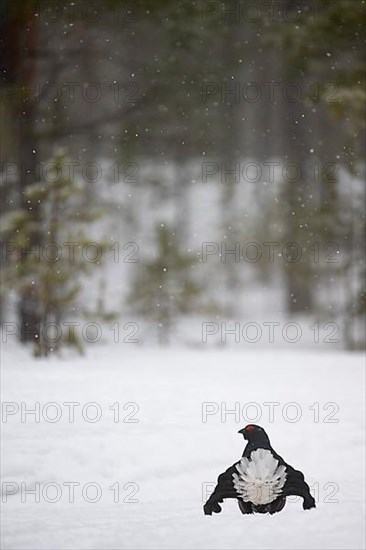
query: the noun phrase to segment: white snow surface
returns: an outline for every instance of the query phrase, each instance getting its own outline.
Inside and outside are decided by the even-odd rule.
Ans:
[[[364,436],[364,358],[360,353],[265,350],[241,351],[224,349],[205,351],[174,348],[164,350],[113,344],[89,347],[85,356],[62,359],[55,357],[40,362],[30,357],[28,351],[7,343],[2,352],[2,401],[9,412],[11,402],[33,408],[38,401],[41,412],[39,422],[29,414],[22,423],[20,412],[2,419],[2,548],[7,549],[299,549],[365,549]],[[234,499],[223,502],[221,515],[203,516],[202,506],[216,483],[217,476],[241,457],[245,442],[237,431],[250,421],[265,427],[275,450],[290,464],[303,471],[317,501],[317,509],[304,512],[300,498],[288,503],[282,512],[274,515],[242,516]],[[70,422],[67,402],[77,402],[74,422]],[[40,502],[23,490],[37,487],[39,483]],[[92,419],[100,408],[103,416],[95,423],[86,421],[81,413],[83,406],[86,418]],[[120,415],[125,421],[113,422],[116,402],[120,403]],[[74,489],[74,502],[70,502],[68,482],[80,483]],[[115,491],[108,488],[118,483],[120,488],[119,502],[114,502]],[[100,487],[101,495],[97,502],[89,502],[97,493],[95,487]],[[269,413],[269,402],[275,403],[273,419]],[[12,481],[15,495],[6,495]],[[61,419],[56,422],[49,422],[61,411]],[[213,414],[202,419],[203,408]],[[84,407],[94,401],[98,406]],[[58,502],[49,502],[56,494]]]

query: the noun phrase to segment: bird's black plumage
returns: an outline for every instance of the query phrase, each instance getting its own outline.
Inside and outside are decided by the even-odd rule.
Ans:
[[[243,514],[262,513],[273,514],[282,510],[286,503],[286,497],[293,495],[303,497],[303,510],[315,507],[315,501],[311,494],[303,474],[285,462],[274,450],[264,429],[259,426],[251,424],[239,431],[248,442],[243,452],[242,459],[234,464],[218,477],[218,484],[204,506],[205,515],[222,512],[220,504],[224,499],[231,498],[237,499],[239,508]]]

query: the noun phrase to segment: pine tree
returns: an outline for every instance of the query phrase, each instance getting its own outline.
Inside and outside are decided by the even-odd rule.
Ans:
[[[322,2],[315,8],[319,10],[317,14],[304,3],[299,22],[295,25],[284,22],[269,27],[267,38],[283,53],[288,72],[292,75],[302,73],[304,80],[309,79],[317,86],[309,86],[310,95],[306,98],[305,105],[319,108],[320,102],[339,138],[338,150],[328,150],[328,160],[322,155],[323,161],[330,160],[334,166],[339,165],[343,168],[334,178],[334,173],[327,174],[326,162],[323,176],[319,183],[319,201],[306,223],[320,246],[332,241],[340,246],[339,265],[323,262],[317,265],[323,277],[323,287],[328,288],[335,278],[342,282],[346,298],[343,304],[339,299],[336,310],[343,322],[346,346],[351,349],[365,345],[364,331],[365,325],[365,301],[364,271],[365,260],[364,239],[365,226],[364,203],[365,196],[362,184],[365,130],[364,116],[366,95],[365,82],[366,73],[364,59],[366,8],[365,2],[350,2],[346,0],[337,0],[337,2]],[[298,9],[294,3],[288,2],[288,8]],[[324,285],[324,275],[328,280]]]
[[[25,303],[28,310],[26,317],[27,323],[20,327],[21,340],[26,341],[27,332],[35,335],[35,356],[46,356],[49,352],[59,349],[62,344],[76,345],[81,351],[81,344],[73,332],[62,330],[61,323],[67,314],[71,313],[81,288],[80,277],[101,261],[93,262],[82,252],[90,242],[83,227],[97,218],[101,212],[86,210],[83,201],[84,188],[82,184],[74,181],[69,172],[70,164],[61,152],[52,161],[52,170],[47,170],[48,176],[47,181],[43,181],[27,186],[24,199],[24,205],[6,214],[3,225],[2,238],[11,250],[16,250],[16,255],[10,254],[3,273],[3,293],[13,290],[20,296],[27,296]],[[106,246],[104,242],[97,242],[93,237],[93,246],[97,248],[100,257]]]
[[[141,315],[156,326],[159,344],[168,344],[177,317],[194,312],[198,308],[197,300],[202,290],[199,284],[194,279],[194,264],[197,260],[192,254],[181,251],[174,232],[167,226],[162,223],[156,230],[157,251],[153,259],[144,261],[140,267],[139,274],[134,281],[128,300],[136,313]]]

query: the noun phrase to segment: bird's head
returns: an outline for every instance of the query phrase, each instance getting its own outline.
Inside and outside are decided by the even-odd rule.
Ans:
[[[268,440],[268,436],[263,428],[257,425],[253,424],[248,424],[245,428],[241,429],[238,433],[242,434],[244,438],[250,442],[252,441],[263,440]]]

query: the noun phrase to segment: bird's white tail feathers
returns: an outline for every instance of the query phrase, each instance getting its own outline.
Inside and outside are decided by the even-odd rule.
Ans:
[[[280,494],[286,480],[287,475],[285,470],[285,466],[279,464],[277,459],[275,459],[270,451],[266,449],[257,449],[251,453],[250,459],[243,457],[236,466],[238,474],[233,474],[233,483],[237,492],[244,501],[249,501],[256,505],[260,505],[267,504],[275,500]]]

